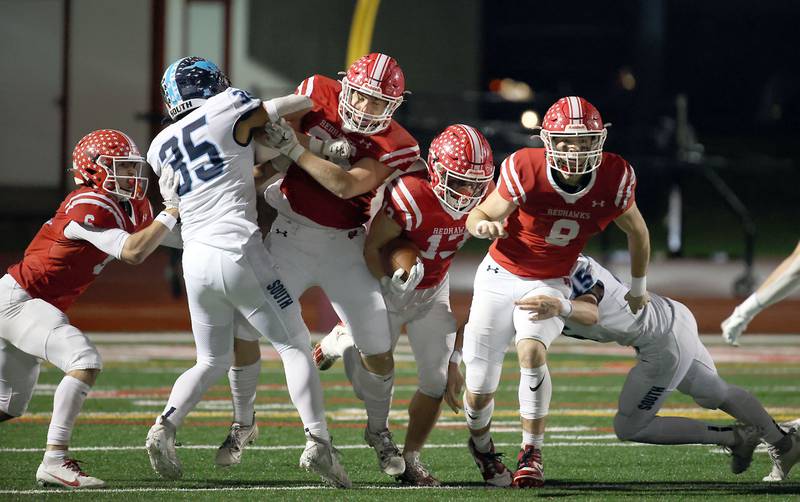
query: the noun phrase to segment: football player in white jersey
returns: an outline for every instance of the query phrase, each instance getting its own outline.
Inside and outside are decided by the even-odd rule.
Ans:
[[[792,253],[775,269],[761,286],[743,302],[735,308],[734,312],[726,319],[721,324],[723,340],[734,346],[739,346],[738,339],[749,323],[754,317],[769,306],[782,300],[800,286],[800,242]]]
[[[656,444],[715,444],[727,448],[731,454],[731,469],[737,475],[749,467],[755,447],[763,440],[769,444],[769,452],[774,464],[773,474],[777,470],[783,478],[800,458],[800,439],[796,431],[786,432],[778,426],[755,397],[745,390],[724,381],[717,373],[713,360],[698,336],[696,321],[686,306],[673,300],[651,293],[651,302],[635,315],[628,309],[625,295],[630,289],[590,257],[580,256],[571,274],[572,300],[547,296],[536,296],[516,301],[520,309],[529,311],[532,322],[557,316],[565,320],[565,335],[602,342],[612,342],[636,348],[638,362],[628,374],[619,398],[619,408],[614,420],[615,433],[620,440]],[[723,428],[688,418],[656,415],[669,394],[676,389],[692,397],[698,405],[708,409],[721,409],[741,423]]]
[[[168,165],[182,176],[178,191],[182,210],[183,270],[197,353],[197,364],[182,374],[175,383],[164,411],[147,434],[146,447],[153,468],[162,477],[175,480],[182,475],[182,468],[175,452],[175,432],[208,388],[228,371],[234,360],[234,337],[251,341],[265,336],[279,353],[285,368],[288,390],[305,428],[307,442],[299,465],[320,475],[332,486],[349,487],[350,482],[331,445],[325,418],[320,380],[311,358],[309,334],[302,320],[297,299],[293,298],[274,269],[271,257],[264,247],[256,221],[256,198],[253,177],[253,136],[262,133],[266,123],[306,109],[311,105],[307,98],[294,96],[263,102],[244,91],[231,87],[227,78],[212,62],[199,57],[186,57],[168,66],[162,80],[162,92],[172,123],[156,136],[146,157],[157,175]]]

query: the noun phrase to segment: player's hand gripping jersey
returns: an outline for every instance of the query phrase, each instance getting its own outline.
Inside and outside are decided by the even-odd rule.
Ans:
[[[44,224],[26,249],[23,260],[9,268],[8,272],[21,287],[33,298],[40,298],[63,311],[67,310],[100,273],[105,265],[114,258],[85,240],[71,240],[64,235],[64,229],[72,222],[101,229],[119,228],[129,233],[134,233],[148,226],[154,220],[150,204],[146,199],[121,201],[83,186],[70,193],[61,204],[54,217]]]
[[[495,240],[490,249],[490,254],[495,261],[507,270],[521,277],[544,279],[569,275],[571,268],[589,238],[603,230],[612,221],[633,205],[636,180],[633,168],[619,155],[603,151],[601,165],[590,173],[588,184],[578,192],[571,195],[556,184],[553,171],[547,167],[544,148],[525,148],[515,152],[502,163],[497,189],[503,198],[518,205],[519,209],[509,216],[507,226],[508,238]]]
[[[409,168],[419,157],[419,146],[410,134],[393,119],[386,130],[368,136],[344,131],[343,124],[338,112],[338,103],[341,85],[338,81],[319,75],[315,75],[303,81],[295,93],[310,97],[314,103],[313,109],[304,115],[301,124],[301,131],[322,140],[335,139],[345,137],[355,148],[355,152],[343,169],[366,157],[375,159],[390,168],[402,172]],[[376,191],[372,191],[349,199],[341,199],[322,186],[300,167],[293,165],[289,169],[281,185],[281,190],[290,203],[292,210],[322,226],[344,229],[357,228],[369,220],[370,202]]]
[[[168,164],[181,173],[180,198],[183,242],[185,247],[196,241],[240,256],[242,247],[258,230],[256,223],[256,198],[252,172],[254,157],[252,142],[247,145],[238,144],[234,137],[234,125],[262,105],[260,100],[239,89],[230,87],[208,99],[206,103],[160,132],[152,142],[147,155],[148,162],[159,175],[163,165]]]

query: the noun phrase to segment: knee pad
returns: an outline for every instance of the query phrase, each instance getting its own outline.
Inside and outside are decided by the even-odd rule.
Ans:
[[[466,422],[469,428],[473,430],[478,430],[484,428],[490,423],[493,413],[495,405],[494,398],[483,408],[477,410],[470,407],[465,396],[464,401],[464,407]]]
[[[47,341],[48,360],[59,366],[65,373],[75,370],[102,369],[102,359],[94,344],[79,330],[68,323],[54,328]]]
[[[436,399],[442,398],[445,392],[447,383],[447,367],[443,368],[419,368],[418,375],[419,384],[418,385],[419,391],[429,397]]]
[[[467,390],[474,394],[493,394],[497,389],[501,376],[503,359],[501,354],[499,361],[495,361],[490,357],[480,357],[465,349],[464,352],[464,362],[466,369],[465,381]]]
[[[536,368],[520,368],[520,380],[518,393],[520,406],[520,414],[522,418],[529,419],[538,419],[547,416],[549,412],[549,406],[552,395],[552,384],[547,365],[543,365]]]

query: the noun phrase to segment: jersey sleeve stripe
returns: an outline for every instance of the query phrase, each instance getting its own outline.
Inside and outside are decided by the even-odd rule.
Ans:
[[[109,206],[103,202],[95,199],[87,198],[82,198],[72,201],[69,205],[66,210],[67,215],[71,209],[78,205],[84,204],[95,205],[105,209],[109,211],[115,219],[117,224],[120,229],[124,229],[124,225],[123,222],[113,209]]]
[[[414,225],[412,226],[411,230],[418,228],[420,225],[422,220],[422,216],[419,207],[402,179],[398,177],[397,182],[397,186],[400,190],[402,194],[408,202],[414,215],[413,221]]]
[[[515,162],[514,153],[508,157],[501,168],[501,172],[507,188],[513,199],[514,203],[520,205],[520,200],[524,203],[526,200],[526,195],[515,169]]]
[[[313,91],[314,84],[314,80],[315,76],[311,76],[303,81],[298,88],[299,94],[306,96],[310,98]]]
[[[413,155],[409,155],[392,161],[385,164],[389,167],[395,167],[402,164],[407,163],[409,164],[415,162],[419,157],[418,153]]]
[[[628,169],[630,172],[630,178],[626,188],[624,197],[620,207],[625,208],[633,193],[633,187],[635,183],[636,179],[635,173],[632,167],[628,165]]]
[[[409,153],[414,152],[418,154],[420,149],[418,145],[414,145],[414,146],[394,151],[383,155],[377,159],[381,162],[384,162],[392,158]]]
[[[78,199],[96,199],[105,202],[109,209],[115,217],[116,219],[124,221],[125,216],[123,212],[112,198],[103,194],[95,192],[83,192],[70,199],[67,206],[67,211],[70,209],[72,202]]]
[[[620,182],[615,200],[614,204],[618,207],[621,207],[621,201],[624,194],[625,187],[628,180],[629,173],[628,172],[627,165],[625,171],[625,172]]]
[[[396,183],[391,191],[391,196],[395,203],[399,206],[402,211],[406,221],[406,225],[405,230],[411,230],[413,225],[412,218],[411,214],[398,192]]]

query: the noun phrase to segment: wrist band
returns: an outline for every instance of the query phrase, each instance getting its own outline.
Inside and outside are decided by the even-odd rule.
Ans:
[[[454,350],[451,355],[449,360],[450,362],[455,364],[458,366],[461,362],[463,358],[462,352],[458,350]]]
[[[154,220],[159,222],[165,226],[166,226],[171,232],[177,223],[177,219],[173,216],[165,211],[162,211],[156,216]]]
[[[559,299],[561,306],[559,315],[565,319],[570,317],[573,311],[573,307],[572,302],[566,299]]]
[[[324,141],[318,138],[311,136],[309,140],[309,145],[308,150],[313,153],[319,156],[322,152],[324,145]]]
[[[641,277],[632,277],[631,285],[630,290],[630,294],[635,297],[639,297],[643,296],[647,289],[646,282],[646,276]]]

